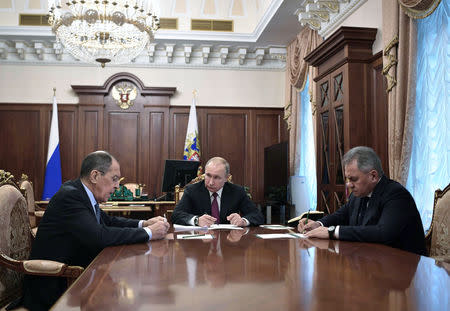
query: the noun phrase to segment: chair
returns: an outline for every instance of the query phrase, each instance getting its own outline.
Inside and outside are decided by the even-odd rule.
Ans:
[[[27,202],[28,212],[29,219],[32,232],[35,237],[38,225],[40,220],[43,216],[45,211],[40,209],[35,202],[33,187],[26,174],[22,174],[21,178],[18,183],[19,187]]]
[[[426,238],[428,241],[431,237],[430,256],[440,261],[450,262],[450,183],[442,190],[438,189],[435,193],[432,221],[429,231],[427,233]]]
[[[14,176],[4,170],[0,170],[0,308],[15,299],[20,297],[22,285],[23,275],[26,274],[46,276],[65,277],[70,285],[84,270],[82,267],[71,266],[58,262],[46,260],[28,260],[31,249],[32,240],[33,236],[31,230],[27,209],[27,202],[14,181]]]

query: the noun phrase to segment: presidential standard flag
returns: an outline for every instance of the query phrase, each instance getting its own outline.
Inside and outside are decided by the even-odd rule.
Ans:
[[[196,110],[195,106],[196,102],[196,97],[194,92],[193,100],[191,105],[186,136],[183,157],[183,159],[186,160],[200,161],[200,146],[198,136],[198,128]]]
[[[60,150],[59,141],[58,118],[56,96],[54,95],[53,99],[52,116],[48,149],[45,177],[44,188],[42,198],[44,200],[50,200],[53,195],[58,191],[61,186],[62,182],[61,171]]]

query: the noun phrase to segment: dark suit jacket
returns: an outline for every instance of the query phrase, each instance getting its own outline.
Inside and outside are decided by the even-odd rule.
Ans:
[[[221,198],[220,209],[220,223],[229,223],[226,217],[233,213],[239,213],[250,222],[251,225],[259,225],[263,223],[264,219],[262,213],[258,210],[253,202],[248,197],[243,187],[226,182],[224,185]],[[171,219],[174,224],[188,225],[189,221],[192,217],[207,214],[211,215],[211,201],[208,189],[206,189],[204,181],[187,186],[185,189],[184,193],[180,201],[175,208]]]
[[[325,226],[339,225],[339,239],[343,240],[380,243],[422,255],[426,253],[423,227],[420,216],[415,204],[414,200],[409,192],[400,184],[383,176],[373,191],[366,210],[362,225],[357,225],[357,216],[361,198],[350,195],[349,201],[334,213],[318,220]]]
[[[66,182],[52,198],[40,223],[36,238],[33,243],[30,259],[42,259],[59,261],[71,265],[86,267],[98,254],[105,247],[115,245],[137,243],[148,241],[148,233],[143,229],[138,227],[138,220],[109,216],[101,210],[101,224],[97,223],[94,211],[88,196],[80,180]],[[59,278],[49,278],[29,276],[24,281],[24,305],[31,310],[47,310],[65,290],[65,279]]]

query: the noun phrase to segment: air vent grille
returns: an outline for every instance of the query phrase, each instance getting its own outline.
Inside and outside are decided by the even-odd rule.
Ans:
[[[28,14],[20,14],[19,17],[19,25],[24,26],[51,26],[48,22],[48,15]]]
[[[178,28],[178,19],[176,18],[160,18],[160,29],[164,29],[177,30]]]
[[[191,30],[206,31],[219,31],[232,32],[233,30],[233,21],[231,20],[218,20],[198,19],[192,19],[191,22]]]

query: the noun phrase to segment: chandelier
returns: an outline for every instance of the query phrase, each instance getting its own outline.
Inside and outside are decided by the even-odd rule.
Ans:
[[[48,0],[49,14],[49,22],[58,39],[64,46],[67,51],[79,60],[91,63],[99,62],[103,68],[106,63],[119,64],[128,63],[140,54],[143,50],[154,38],[154,33],[159,27],[159,19],[154,11],[156,2],[154,0],[69,0],[63,5],[60,0]]]

